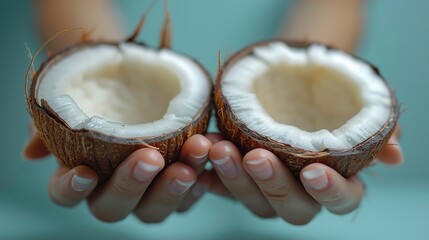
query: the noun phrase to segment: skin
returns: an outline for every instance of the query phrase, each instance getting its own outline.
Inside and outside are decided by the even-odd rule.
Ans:
[[[79,166],[72,169],[61,167],[54,173],[49,185],[49,195],[54,202],[62,206],[69,207],[75,206],[83,200],[87,200],[90,210],[97,219],[107,222],[115,222],[123,219],[133,212],[142,222],[152,223],[161,222],[172,213],[176,211],[184,211],[191,207],[206,191],[211,180],[206,176],[196,178],[203,170],[208,160],[208,153],[213,143],[207,137],[197,134],[188,139],[182,147],[178,162],[171,164],[168,168],[164,168],[164,160],[161,154],[156,150],[145,148],[138,150],[133,153],[119,165],[111,178],[96,191],[94,189],[97,184],[97,174],[91,169],[85,166]],[[34,160],[49,156],[49,152],[36,134],[30,140],[23,151],[23,156],[29,160]],[[138,170],[138,165],[144,163],[158,168],[153,171],[144,171]],[[79,182],[82,178],[86,183],[85,185]],[[157,179],[153,178],[158,174]]]
[[[365,1],[361,0],[324,0],[320,1],[306,0],[298,0],[294,9],[288,14],[282,29],[281,35],[290,39],[303,39],[309,41],[321,42],[349,52],[354,50],[359,41],[363,26],[364,8]]]
[[[275,155],[264,149],[255,149],[243,155],[233,143],[225,140],[213,144],[208,155],[226,190],[216,191],[222,195],[227,192],[243,204],[256,215],[264,218],[281,217],[287,222],[296,225],[302,225],[307,223],[315,217],[323,206],[331,212],[339,215],[350,213],[357,208],[364,194],[364,186],[356,176],[346,179],[331,168],[319,163],[311,164],[304,168],[300,174],[302,186]],[[396,165],[401,163],[403,159],[402,152],[396,137],[392,137],[376,161],[383,163]],[[216,161],[229,159],[227,175]],[[309,173],[325,173],[317,178],[308,178],[308,174]],[[262,166],[265,161],[266,165]]]
[[[234,144],[225,140],[220,134],[210,133],[205,136],[199,135],[192,136],[184,145],[180,154],[179,161],[165,168],[162,156],[154,149],[140,149],[131,154],[116,170],[113,176],[97,190],[93,190],[97,184],[97,174],[88,167],[80,166],[70,169],[61,167],[55,172],[49,185],[49,195],[54,202],[65,207],[74,206],[82,201],[86,200],[93,215],[102,221],[113,222],[121,220],[130,214],[135,214],[142,222],[153,223],[161,222],[175,211],[182,212],[187,210],[207,191],[240,201],[252,212],[263,218],[280,217],[291,224],[300,225],[305,224],[312,220],[323,206],[336,215],[347,214],[358,207],[364,193],[364,187],[356,176],[346,179],[330,168],[321,164],[312,164],[303,169],[301,176],[302,186],[273,153],[263,149],[255,149],[243,155]],[[287,21],[283,36],[296,39],[302,39],[327,43],[347,51],[353,51],[358,39],[362,25],[362,0],[330,0],[320,1],[302,0],[297,2],[291,17]],[[94,29],[91,33],[92,39],[101,39],[116,40],[125,38],[120,30],[120,22],[109,1],[99,0],[88,1],[82,0],[57,1],[53,0],[38,0],[36,6],[36,13],[42,39],[46,39],[55,32],[71,26],[88,26]],[[29,140],[23,151],[23,156],[30,160],[40,159],[50,154],[38,136],[36,131],[31,127]],[[393,165],[402,163],[403,156],[396,133],[378,158],[380,162]],[[51,47],[50,51],[54,52],[79,41],[81,35],[73,35]],[[215,170],[209,171],[204,170],[204,166],[209,159]]]

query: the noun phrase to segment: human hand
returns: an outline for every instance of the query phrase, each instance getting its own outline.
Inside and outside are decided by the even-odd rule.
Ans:
[[[62,206],[73,206],[86,199],[93,215],[104,222],[113,222],[118,221],[133,213],[143,222],[151,223],[160,222],[174,212],[187,210],[203,195],[208,177],[196,178],[203,170],[207,160],[208,152],[212,144],[204,135],[194,135],[184,143],[178,161],[170,165],[164,169],[164,159],[158,151],[148,148],[140,149],[134,152],[118,166],[111,178],[101,186],[95,190],[97,183],[97,175],[95,171],[83,165],[70,169],[61,166],[52,177],[49,186],[49,195],[54,202]],[[28,159],[39,159],[50,154],[36,133],[23,150],[23,155]]]
[[[308,223],[324,207],[334,214],[346,214],[356,209],[359,205],[364,193],[364,186],[356,176],[346,179],[330,167],[319,163],[310,164],[301,171],[300,177],[302,184],[297,181],[286,166],[272,153],[263,149],[255,149],[242,156],[239,150],[233,143],[224,140],[213,144],[209,152],[209,158],[226,190],[216,190],[217,193],[223,194],[228,191],[237,200],[241,202],[251,211],[261,217],[267,218],[279,216],[291,224],[300,225]],[[398,164],[402,162],[402,153],[396,137],[393,136],[383,150],[379,157],[380,162],[388,164]]]

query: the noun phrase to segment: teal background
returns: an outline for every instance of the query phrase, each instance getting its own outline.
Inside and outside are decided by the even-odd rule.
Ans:
[[[40,44],[36,39],[30,1],[0,1],[0,66],[2,78],[0,84],[0,138],[1,143],[0,160],[2,164],[0,170],[0,239],[44,239],[53,238],[70,239],[83,238],[168,239],[291,239],[429,239],[429,173],[429,162],[426,154],[428,129],[429,53],[429,31],[428,22],[429,2],[424,0],[405,1],[401,0],[368,1],[365,33],[358,55],[379,66],[382,73],[396,91],[404,110],[400,122],[403,129],[402,144],[405,154],[405,162],[401,167],[376,166],[366,170],[361,175],[368,186],[367,193],[361,206],[356,212],[345,216],[336,216],[324,211],[306,226],[296,227],[277,219],[269,220],[258,219],[239,204],[208,194],[191,210],[184,214],[174,214],[163,223],[154,225],[142,224],[131,216],[121,222],[113,224],[102,223],[91,216],[84,202],[72,210],[57,206],[50,201],[47,194],[47,182],[57,166],[53,157],[42,161],[28,162],[22,159],[20,152],[27,137],[27,125],[29,117],[24,108],[23,79],[28,61],[23,43],[27,42],[34,51]],[[223,51],[224,57],[254,41],[271,38],[279,32],[285,11],[294,1],[268,0],[170,0],[174,31],[174,48],[195,57],[214,74],[216,70],[216,56],[219,49]],[[125,20],[127,33],[131,31],[147,5],[147,1],[117,1],[118,6]],[[162,23],[162,8],[159,4],[150,16],[141,38],[151,45],[157,45],[160,27]]]

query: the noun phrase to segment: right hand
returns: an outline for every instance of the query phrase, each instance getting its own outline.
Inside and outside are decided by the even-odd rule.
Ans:
[[[280,217],[289,223],[297,225],[307,224],[318,214],[322,206],[337,215],[347,214],[357,209],[364,194],[365,187],[356,176],[345,178],[333,169],[320,163],[313,163],[305,167],[300,174],[301,182],[298,181],[292,173],[281,160],[270,151],[263,149],[255,149],[243,154],[236,145],[229,141],[225,140],[219,134],[219,142],[214,142],[209,152],[209,158],[217,173],[221,184],[210,184],[217,187],[215,192],[211,186],[210,191],[233,198],[242,203],[251,211],[258,216],[265,218]],[[403,155],[397,139],[399,134],[391,138],[378,158],[381,163],[397,165],[403,161]]]
[[[59,205],[68,207],[76,205],[83,200],[87,200],[92,214],[101,221],[114,222],[121,220],[133,213],[143,222],[152,223],[161,222],[172,213],[176,211],[184,211],[190,208],[204,193],[208,187],[210,179],[209,174],[201,174],[208,159],[208,153],[212,144],[210,140],[204,136],[199,134],[191,137],[183,145],[178,161],[170,165],[162,171],[164,167],[164,159],[158,151],[147,148],[140,149],[134,152],[119,165],[110,179],[95,191],[98,179],[96,172],[88,167],[81,165],[72,169],[62,166],[54,173],[49,185],[49,194],[52,200]],[[23,151],[23,156],[30,160],[47,157],[50,153],[38,136],[34,134],[30,139]]]

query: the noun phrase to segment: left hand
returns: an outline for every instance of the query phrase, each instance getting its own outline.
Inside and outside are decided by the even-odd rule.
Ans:
[[[364,193],[364,186],[356,176],[346,179],[330,167],[319,163],[310,164],[303,169],[300,175],[302,184],[297,181],[286,166],[272,153],[263,149],[255,149],[242,156],[239,150],[232,142],[219,140],[221,136],[217,135],[218,141],[212,145],[209,154],[209,158],[222,184],[210,184],[217,189],[213,191],[222,195],[228,195],[227,191],[237,200],[241,202],[250,210],[257,215],[265,218],[279,216],[289,223],[296,225],[303,225],[312,220],[323,206],[331,212],[338,215],[349,213],[356,209],[359,205]],[[392,137],[379,157],[380,161],[387,164],[398,164],[402,162],[402,153],[396,137]],[[209,139],[215,137],[211,135]]]

